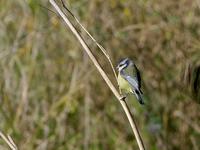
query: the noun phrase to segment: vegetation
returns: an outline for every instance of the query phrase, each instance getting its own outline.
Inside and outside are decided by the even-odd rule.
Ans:
[[[0,131],[10,135],[19,149],[36,149],[40,150],[47,149],[69,150],[89,149],[93,150],[108,149],[125,150],[138,148],[127,119],[121,107],[85,53],[80,45],[70,31],[64,25],[63,21],[54,13],[42,6],[52,9],[48,1],[30,0],[25,1],[17,0],[0,1],[0,127]],[[120,58],[127,57],[133,59],[142,73],[143,84],[146,106],[141,106],[131,95],[127,102],[135,115],[137,123],[147,148],[151,150],[192,149],[196,150],[200,149],[200,111],[200,89],[200,68],[200,46],[199,42],[200,36],[200,4],[196,1],[181,0],[177,1],[171,0],[154,0],[150,1],[144,0],[95,0],[91,1],[81,0],[68,0],[67,5],[89,31],[106,49],[116,65]],[[115,79],[105,57],[90,39],[71,17],[74,24],[81,33],[111,79],[115,83]],[[9,148],[4,141],[0,140],[0,149]]]

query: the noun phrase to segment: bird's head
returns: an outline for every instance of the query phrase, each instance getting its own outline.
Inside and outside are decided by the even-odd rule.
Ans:
[[[120,61],[117,66],[117,68],[119,72],[126,68],[132,63],[130,59],[129,58],[125,58],[121,60]]]

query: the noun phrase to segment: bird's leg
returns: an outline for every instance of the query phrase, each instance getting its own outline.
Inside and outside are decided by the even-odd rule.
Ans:
[[[127,95],[121,95],[120,101],[121,100],[125,101],[124,100],[126,99]]]

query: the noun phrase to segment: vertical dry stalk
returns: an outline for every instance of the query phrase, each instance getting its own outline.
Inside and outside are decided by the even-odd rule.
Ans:
[[[85,117],[84,121],[85,131],[84,135],[85,133],[84,138],[84,150],[88,150],[90,138],[90,104],[91,106],[90,101],[91,103],[90,94],[90,89],[89,85],[86,89],[85,99],[84,102],[85,100],[84,109],[84,119]],[[87,84],[89,84],[88,80],[86,83]]]
[[[49,0],[52,5],[56,10],[65,22],[76,37],[81,44],[84,49],[90,58],[101,75],[113,93],[121,104],[126,114],[130,124],[134,133],[140,150],[145,150],[145,148],[141,137],[139,133],[138,129],[134,120],[134,117],[132,116],[130,111],[125,101],[121,100],[121,96],[112,83],[100,65],[97,60],[94,56],[89,48],[86,43],[81,36],[77,31],[70,21],[68,19],[64,13],[63,13],[54,0]]]

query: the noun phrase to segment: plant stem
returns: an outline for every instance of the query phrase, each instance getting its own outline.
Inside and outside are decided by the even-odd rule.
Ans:
[[[113,93],[121,104],[125,112],[131,126],[135,136],[140,150],[145,150],[145,148],[141,137],[139,133],[138,129],[134,120],[134,118],[129,109],[128,106],[124,100],[121,100],[121,96],[112,83],[100,65],[97,60],[92,53],[88,46],[84,40],[66,16],[61,10],[58,6],[54,0],[49,0],[52,5],[56,10],[73,33],[81,44],[84,49],[90,58],[101,75]]]

